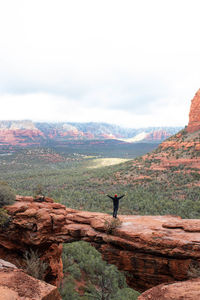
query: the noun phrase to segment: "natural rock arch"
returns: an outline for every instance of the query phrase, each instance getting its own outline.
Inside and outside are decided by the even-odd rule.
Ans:
[[[12,221],[11,225],[0,232],[0,257],[14,263],[22,257],[22,253],[29,248],[38,249],[41,257],[49,263],[49,272],[46,279],[49,283],[58,284],[62,277],[62,263],[61,259],[62,247],[62,243],[71,242],[81,240],[89,242],[101,252],[104,259],[110,263],[114,264],[121,270],[126,271],[127,281],[130,286],[140,291],[142,291],[162,283],[170,282],[189,279],[191,275],[188,271],[193,263],[199,265],[200,255],[200,220],[184,220],[178,217],[168,216],[119,216],[122,223],[120,227],[114,230],[112,234],[105,233],[105,220],[112,218],[108,214],[81,211],[70,209],[47,198],[44,202],[35,202],[32,197],[23,197],[18,196],[15,204],[6,208],[12,217]]]

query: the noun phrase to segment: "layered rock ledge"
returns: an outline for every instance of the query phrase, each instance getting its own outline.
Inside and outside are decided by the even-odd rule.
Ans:
[[[81,211],[70,209],[47,198],[44,202],[35,202],[32,197],[23,197],[18,196],[16,203],[6,208],[12,219],[10,226],[0,231],[0,257],[15,264],[19,260],[23,266],[23,256],[24,252],[30,249],[36,249],[40,255],[41,259],[45,261],[49,264],[48,272],[45,279],[47,282],[58,285],[62,278],[62,263],[61,259],[62,247],[62,243],[67,243],[75,241],[82,240],[89,242],[101,252],[104,259],[110,263],[114,264],[121,270],[126,271],[127,281],[130,286],[140,291],[143,291],[162,283],[170,283],[176,281],[184,281],[198,276],[200,260],[200,220],[186,220],[179,217],[171,216],[148,216],[120,215],[121,226],[113,231],[112,234],[108,234],[106,230],[105,221],[112,220],[112,217],[103,213]]]

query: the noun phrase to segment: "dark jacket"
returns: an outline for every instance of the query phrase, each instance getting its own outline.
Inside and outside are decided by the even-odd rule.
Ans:
[[[109,195],[106,195],[113,200],[113,217],[116,218],[117,218],[117,213],[119,205],[119,200],[125,196],[126,195],[123,195],[119,197],[113,197]]]
[[[113,197],[109,195],[107,195],[108,197],[115,201],[118,201],[126,195],[123,195],[119,197]]]

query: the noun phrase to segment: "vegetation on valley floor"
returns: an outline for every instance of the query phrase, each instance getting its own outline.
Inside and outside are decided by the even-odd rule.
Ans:
[[[79,153],[70,154],[49,149],[25,149],[11,155],[4,156],[0,158],[2,171],[0,175],[0,180],[6,181],[15,190],[17,194],[28,195],[33,195],[38,186],[41,185],[44,194],[69,207],[85,210],[112,213],[112,204],[105,194],[122,194],[127,192],[126,197],[122,199],[120,203],[119,214],[149,214],[153,215],[160,214],[170,214],[179,215],[185,218],[200,218],[200,188],[199,183],[200,175],[198,170],[192,169],[182,165],[164,170],[154,170],[149,167],[156,162],[159,164],[159,160],[151,158],[144,161],[139,157],[134,161],[127,161],[124,163],[109,166],[94,168],[94,164],[98,164],[98,157],[91,155],[87,156]]]
[[[108,151],[104,156],[95,149],[95,153],[91,151],[87,156],[86,153],[64,151],[64,149],[36,148],[38,149],[23,149],[11,151],[7,149],[1,152],[0,161],[1,172],[0,175],[0,180],[6,182],[14,189],[17,194],[26,195],[34,195],[39,191],[45,195],[53,198],[58,202],[64,204],[68,207],[84,210],[105,212],[112,215],[112,203],[106,196],[106,194],[124,194],[126,191],[126,196],[120,202],[119,214],[146,214],[157,215],[170,214],[182,216],[184,218],[200,218],[200,188],[199,181],[200,177],[199,170],[190,168],[183,165],[162,170],[157,170],[152,168],[153,163],[159,166],[160,160],[155,157],[151,156],[144,161],[141,157],[111,166],[102,166],[102,158],[107,157]],[[73,244],[64,246],[64,255],[65,273],[67,277],[63,284],[62,291],[63,299],[91,299],[91,294],[94,299],[101,299],[102,288],[98,280],[97,276],[86,277],[83,266],[77,257],[72,257],[72,252],[79,248],[77,243],[74,247]],[[115,278],[114,283],[114,288],[110,282],[108,287],[118,292],[116,294],[110,293],[110,299],[136,299],[128,287],[118,285],[120,276],[114,268],[106,265],[101,261],[97,265],[100,265],[99,270],[107,270],[108,279],[111,273]],[[80,275],[86,282],[85,287],[83,287],[82,296],[77,292],[77,281]],[[95,266],[91,259],[86,259],[86,253],[83,254],[82,264],[88,263],[87,270]],[[131,154],[122,156],[121,158],[131,159]],[[96,265],[98,258],[98,254],[93,254]],[[102,278],[103,274],[99,274],[100,282],[104,282]],[[88,249],[87,252],[93,251]],[[69,263],[73,260],[73,264]],[[66,296],[70,293],[70,297]]]
[[[88,300],[92,299],[103,300],[136,300],[139,295],[139,293],[128,287],[123,272],[119,272],[115,266],[109,264],[102,260],[101,255],[96,249],[85,242],[81,241],[82,242],[76,242],[69,244],[64,244],[62,258],[63,262],[64,278],[60,291],[63,299],[80,300]]]

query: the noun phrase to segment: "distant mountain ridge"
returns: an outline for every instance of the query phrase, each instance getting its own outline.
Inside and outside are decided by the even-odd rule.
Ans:
[[[54,123],[40,122],[33,122],[29,120],[16,121],[9,120],[7,121],[0,121],[0,145],[17,145],[22,146],[46,144],[46,143],[53,142],[57,143],[78,140],[108,140],[113,139],[125,142],[161,142],[177,132],[182,128],[179,127],[152,127],[135,129],[125,128],[115,125],[103,123],[97,123],[89,122],[91,123],[65,122]]]

